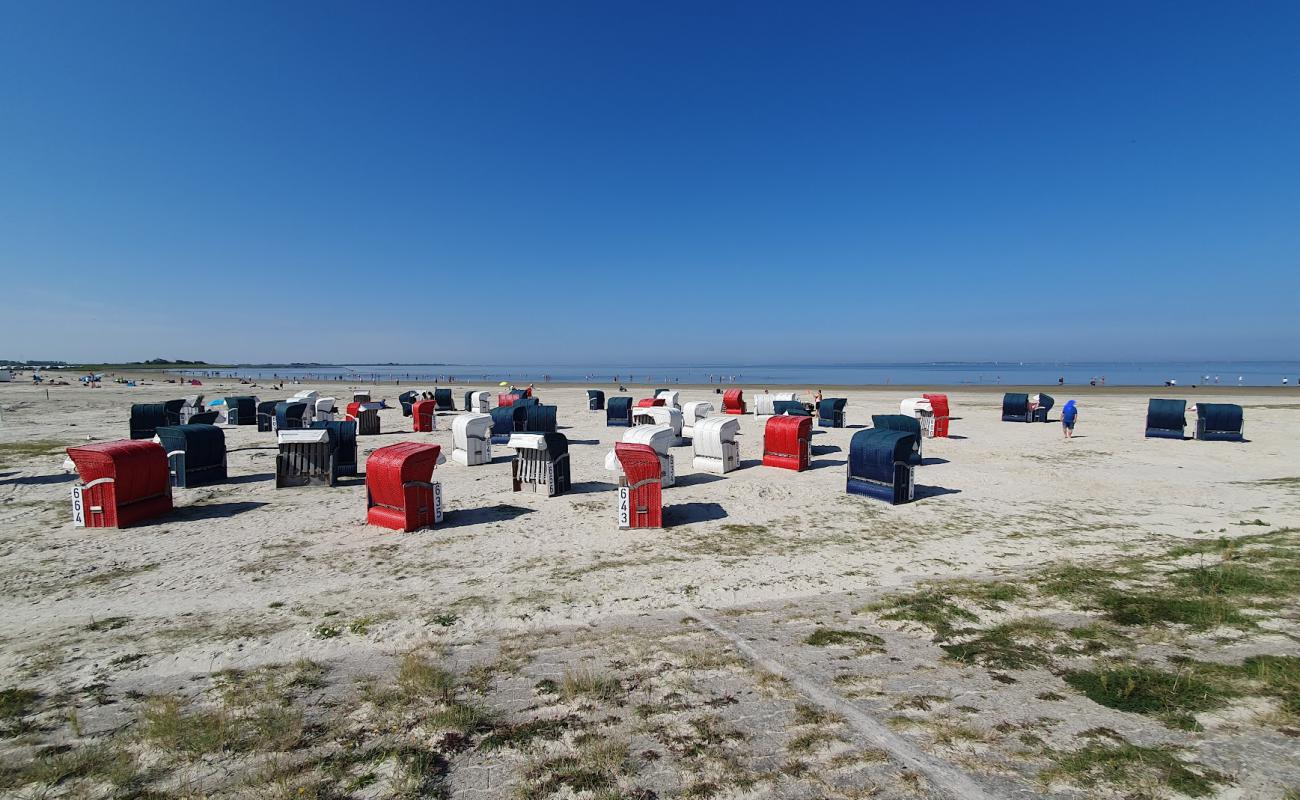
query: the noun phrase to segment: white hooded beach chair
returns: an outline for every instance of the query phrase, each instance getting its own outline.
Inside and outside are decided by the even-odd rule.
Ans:
[[[180,411],[180,424],[187,424],[192,416],[205,411],[204,402],[204,395],[192,395],[184,397],[184,402]]]
[[[517,450],[511,469],[513,491],[519,492],[525,488],[553,497],[568,491],[570,484],[567,442],[563,434],[549,433],[513,433],[505,446]]]
[[[933,438],[935,429],[935,418],[930,399],[925,398],[908,398],[900,401],[900,414],[912,417],[920,422],[922,436],[926,438]]]
[[[739,422],[732,416],[712,416],[698,421],[694,428],[693,446],[694,454],[692,465],[696,470],[717,474],[724,474],[740,467],[739,448],[736,438],[739,432]]]
[[[335,406],[336,400],[332,397],[326,397],[322,398],[317,398],[312,406],[313,412],[313,421],[320,421],[327,422],[334,421],[335,417]]]
[[[694,438],[694,428],[698,422],[714,414],[715,409],[712,403],[705,401],[693,401],[685,404],[682,411],[683,421],[682,436],[686,438]]]
[[[491,395],[486,391],[474,391],[470,398],[470,410],[476,413],[486,414],[490,409]]]
[[[668,425],[641,425],[628,428],[623,437],[623,443],[648,445],[654,449],[660,460],[663,488],[675,485],[675,473],[673,459],[670,450],[677,438],[672,428]],[[605,459],[605,468],[618,475],[623,475],[621,464],[612,449]]]
[[[656,399],[663,399],[668,407],[680,409],[680,392],[673,390],[662,390],[656,394]]]
[[[798,394],[794,392],[781,392],[771,393],[765,392],[755,397],[755,416],[770,416],[775,414],[774,403],[778,401],[798,401]]]
[[[633,425],[668,425],[674,433],[675,440],[672,446],[681,446],[682,442],[682,432],[684,425],[684,418],[680,410],[666,406],[654,406],[656,407],[633,408]]]
[[[464,413],[452,419],[453,446],[452,459],[457,463],[467,466],[481,465],[490,463],[492,459],[490,439],[490,432],[493,418],[489,414],[471,413]]]

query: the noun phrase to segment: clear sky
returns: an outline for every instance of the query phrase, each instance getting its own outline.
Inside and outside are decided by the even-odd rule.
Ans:
[[[619,361],[772,363],[930,359],[1291,358],[1300,350],[1300,3],[660,2],[39,2],[0,0],[0,357],[82,360],[197,357],[210,361]]]

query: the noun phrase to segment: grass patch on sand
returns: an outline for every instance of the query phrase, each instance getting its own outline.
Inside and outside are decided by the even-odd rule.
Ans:
[[[61,441],[49,439],[17,442],[0,443],[0,467],[24,466],[21,462],[33,459],[62,454],[66,447],[71,446]]]
[[[524,768],[521,782],[514,794],[522,800],[546,797],[566,790],[574,794],[588,792],[602,796],[617,797],[623,795],[613,791],[618,785],[620,778],[628,774],[630,758],[628,744],[619,741],[593,737],[584,740],[568,752],[536,757],[528,762]]]
[[[940,646],[949,659],[962,663],[975,664],[998,669],[1021,669],[1049,664],[1052,656],[1048,644],[1061,632],[1047,620],[1035,618],[1026,618],[997,625],[984,630],[967,630],[960,633],[971,635],[970,639]]]
[[[1138,746],[1119,737],[1090,742],[1080,749],[1072,751],[1048,751],[1047,755],[1053,761],[1052,765],[1040,772],[1038,780],[1047,785],[1059,780],[1085,788],[1104,786],[1139,792],[1145,798],[1153,787],[1159,787],[1191,797],[1203,797],[1214,794],[1217,786],[1230,783],[1230,776],[1181,760],[1175,748]]]
[[[877,650],[883,649],[884,641],[880,636],[862,631],[820,628],[803,639],[804,643],[813,646],[823,647],[834,646],[845,646]]]
[[[1066,672],[1063,677],[1066,683],[1099,704],[1122,711],[1157,717],[1172,727],[1193,730],[1199,729],[1193,714],[1221,707],[1238,693],[1231,682],[1205,680],[1192,669],[1169,671],[1141,665],[1118,663],[1093,669]]]
[[[623,688],[618,679],[611,675],[583,668],[567,670],[559,686],[561,696],[566,700],[585,699],[604,702],[615,702],[623,696]]]
[[[1025,597],[1025,591],[1014,584],[999,582],[952,581],[939,584],[932,584],[911,593],[891,596],[863,607],[860,611],[874,612],[887,620],[914,622],[934,630],[937,639],[946,639],[954,633],[958,622],[977,622],[980,617],[970,607],[997,612],[1005,610],[1004,604]]]

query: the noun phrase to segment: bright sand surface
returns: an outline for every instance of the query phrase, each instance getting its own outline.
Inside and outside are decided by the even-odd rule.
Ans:
[[[838,615],[894,590],[947,578],[1010,579],[1063,558],[1087,563],[1168,546],[1171,541],[1300,525],[1300,490],[1283,480],[1300,474],[1300,397],[1276,390],[1046,390],[1058,399],[1081,398],[1076,437],[1066,442],[1059,425],[1002,423],[999,391],[952,390],[952,438],[924,441],[925,464],[916,470],[918,502],[896,507],[844,493],[849,438],[876,413],[895,413],[907,390],[876,388],[827,393],[848,397],[847,428],[816,431],[810,472],[799,473],[760,466],[762,419],[740,416],[742,469],[724,476],[694,473],[689,445],[673,450],[679,484],[664,491],[665,530],[618,531],[613,480],[602,460],[626,429],[605,427],[605,412],[588,412],[582,388],[541,386],[542,402],[557,405],[560,430],[569,438],[574,490],[556,499],[510,491],[508,450],[496,447],[494,464],[467,468],[449,460],[437,468],[448,516],[437,529],[404,534],[365,525],[366,491],[361,477],[334,488],[274,489],[275,437],[250,427],[225,427],[230,480],[223,484],[175,491],[176,513],[135,529],[89,530],[71,526],[63,454],[54,447],[126,437],[129,405],[203,392],[209,399],[237,393],[278,400],[299,389],[318,388],[345,403],[351,389],[340,385],[256,387],[214,380],[197,389],[153,380],[139,388],[0,384],[0,444],[50,442],[49,454],[5,455],[0,463],[0,569],[5,587],[0,599],[0,674],[49,694],[103,682],[113,691],[177,691],[196,675],[310,658],[349,674],[380,668],[398,654],[433,642],[452,648],[560,632],[649,624],[697,613],[716,619],[741,619],[748,609],[781,609],[787,626],[825,608]],[[1248,444],[1143,439],[1146,400],[1156,395],[1244,404]],[[1257,755],[1222,756],[1250,797],[1278,797],[1283,780],[1267,767],[1298,741],[1277,735]],[[451,415],[439,416],[437,432],[417,434],[397,409],[381,411],[382,435],[359,438],[360,463],[379,446],[407,440],[440,444],[451,455]],[[942,763],[955,763],[1001,791],[1023,791],[1031,768],[991,777],[922,732],[899,734]],[[1102,711],[1105,724],[1131,735],[1149,719],[1101,708],[1078,696],[1060,718]],[[947,693],[1003,691],[979,669],[943,673]],[[929,633],[913,631],[903,650],[933,651]],[[680,400],[722,401],[707,387],[685,387]],[[94,632],[95,620],[130,619],[115,633]],[[905,781],[885,782],[884,795],[908,796]],[[395,407],[398,388],[375,389]],[[877,694],[908,693],[885,681]],[[796,659],[793,645],[768,654]],[[920,672],[936,670],[935,650]],[[131,656],[130,670],[109,667]]]

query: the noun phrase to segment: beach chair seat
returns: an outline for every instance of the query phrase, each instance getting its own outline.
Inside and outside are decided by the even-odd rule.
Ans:
[[[282,429],[277,431],[278,452],[276,459],[276,488],[307,486],[335,486],[336,472],[334,461],[335,452],[329,429]]]
[[[1185,439],[1186,419],[1186,401],[1173,399],[1149,399],[1145,436],[1149,438]]]
[[[465,411],[473,413],[484,414],[489,413],[491,396],[489,392],[485,391],[469,391],[465,393]]]
[[[632,425],[632,398],[624,396],[616,396],[608,399],[606,406],[606,427],[628,427]]]
[[[746,404],[743,398],[743,390],[739,389],[729,389],[724,392],[723,397],[723,405],[724,413],[732,415],[745,414],[747,410]]]
[[[725,474],[740,467],[739,448],[736,438],[739,433],[739,421],[727,415],[719,415],[698,420],[694,428],[692,465],[695,470],[716,474]]]
[[[72,491],[73,523],[79,527],[102,528],[122,528],[171,512],[173,503],[166,450],[156,442],[145,440],[119,440],[66,448],[81,480]]]
[[[529,406],[521,406],[509,405],[496,407],[489,412],[492,422],[490,433],[490,444],[506,444],[513,433],[525,430]]]
[[[439,445],[413,442],[402,442],[380,448],[370,454],[366,467],[367,507],[367,524],[407,532],[431,527],[443,521],[442,492],[440,483],[432,481],[432,475],[437,465],[444,462]]]
[[[453,393],[451,388],[437,388],[434,392],[434,399],[437,412],[456,412],[453,399]]]
[[[437,429],[437,421],[436,417],[437,405],[435,401],[431,399],[417,401],[412,404],[413,432],[431,432]]]
[[[593,411],[604,410],[605,406],[605,393],[601,390],[587,389],[588,405],[588,410]]]
[[[922,434],[921,421],[911,416],[898,414],[896,415],[872,415],[872,422],[873,428],[897,431],[916,435],[913,444],[914,448],[913,463],[918,464],[922,461],[923,438]]]
[[[847,404],[847,398],[823,398],[817,405],[817,423],[820,428],[842,428],[845,424],[845,408]]]
[[[770,417],[765,424],[762,465],[798,471],[804,471],[810,467],[810,448],[812,421],[811,416],[796,416],[783,415]]]
[[[327,422],[334,421],[336,400],[332,397],[317,397],[311,405],[312,415],[311,422]]]
[[[695,425],[700,421],[714,414],[715,410],[712,403],[705,401],[694,401],[685,403],[682,409],[682,424],[681,437],[686,438],[693,438]]]
[[[1197,418],[1195,439],[1207,441],[1244,441],[1244,412],[1239,404],[1197,403],[1195,407]]]
[[[650,445],[617,442],[612,455],[617,459],[619,466],[617,516],[619,529],[662,528],[662,459]]]
[[[220,416],[218,411],[207,411],[190,415],[188,424],[214,425],[218,423]]]
[[[914,433],[884,428],[872,428],[855,432],[850,442],[846,489],[847,493],[871,497],[895,504],[910,502],[914,497],[914,466],[911,458],[915,450]]]
[[[374,402],[359,402],[355,401],[347,406],[345,420],[352,421],[357,425],[357,435],[379,435],[381,431],[379,412],[382,408],[382,403]]]
[[[223,431],[212,424],[191,423],[177,426],[165,426],[158,429],[155,440],[164,448],[168,462],[171,487],[188,488],[221,482],[227,479],[227,453]]]
[[[812,413],[808,409],[802,402],[790,400],[778,400],[773,402],[773,415],[805,416],[811,417]]]
[[[568,491],[571,486],[567,437],[562,434],[552,432],[548,433],[514,433],[505,445],[516,450],[511,469],[513,491],[518,492],[526,488],[542,493],[549,497],[557,496]]]

